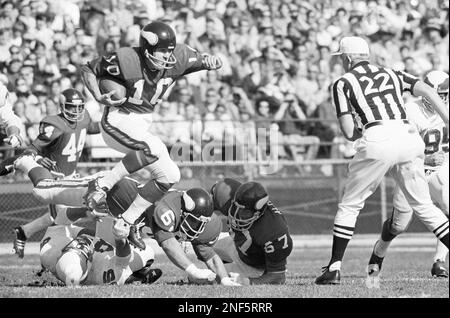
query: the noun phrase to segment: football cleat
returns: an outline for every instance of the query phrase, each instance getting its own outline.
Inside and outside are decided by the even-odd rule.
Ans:
[[[439,277],[448,278],[448,272],[446,268],[444,266],[445,263],[439,260],[437,260],[433,265],[431,271],[432,276],[435,277]]]
[[[95,179],[88,182],[88,188],[84,196],[84,201],[87,207],[93,210],[100,212],[108,213],[108,207],[106,199],[107,199],[107,193],[108,189],[106,187],[100,188],[98,184],[98,179]]]
[[[146,266],[130,275],[125,282],[125,284],[132,284],[136,282],[138,282],[144,284],[151,284],[157,281],[162,275],[162,270],[157,268],[151,268],[153,261],[147,262]]]
[[[370,276],[378,276],[380,271],[381,271],[382,265],[384,258],[380,257],[377,256],[373,250],[371,257],[369,261],[367,273]]]
[[[141,236],[140,231],[140,227],[139,227],[136,225],[131,225],[130,228],[130,232],[128,238],[129,243],[135,247],[141,250],[145,250],[146,246],[146,245]]]
[[[322,274],[318,277],[316,278],[315,283],[315,284],[320,285],[336,285],[340,284],[340,270],[338,270],[330,271],[328,266],[326,266],[322,268]]]
[[[14,238],[13,247],[14,253],[18,255],[19,258],[24,258],[24,251],[27,238],[26,237],[24,233],[22,228],[20,226],[15,228],[14,227],[15,240]]]

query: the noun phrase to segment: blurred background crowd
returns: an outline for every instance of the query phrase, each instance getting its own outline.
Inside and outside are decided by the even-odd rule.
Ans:
[[[330,52],[337,51],[340,37],[350,35],[362,36],[370,42],[373,63],[405,71],[420,77],[430,69],[449,71],[448,0],[317,0],[313,1],[283,0],[69,0],[2,0],[0,10],[0,80],[9,88],[15,113],[23,120],[24,137],[27,143],[37,137],[39,122],[44,116],[59,113],[59,93],[72,86],[85,94],[86,106],[94,120],[100,120],[102,109],[83,86],[78,67],[99,55],[106,55],[123,46],[138,46],[139,31],[145,24],[158,19],[170,24],[176,32],[178,42],[183,42],[200,51],[218,55],[223,60],[223,67],[217,72],[199,72],[180,79],[170,92],[168,99],[155,109],[155,123],[151,128],[170,148],[177,143],[194,142],[193,152],[201,152],[201,142],[231,140],[235,143],[254,141],[258,128],[271,129],[284,145],[278,147],[277,157],[292,160],[347,157],[353,154],[350,146],[331,147],[340,140],[330,88],[334,80],[344,73],[338,58],[331,58]],[[86,151],[87,161],[102,157]]]

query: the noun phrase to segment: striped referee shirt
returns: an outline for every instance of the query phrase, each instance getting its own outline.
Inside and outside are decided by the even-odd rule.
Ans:
[[[353,68],[338,79],[333,86],[333,99],[338,117],[348,114],[353,114],[356,120],[357,124],[361,128],[368,123],[381,120],[398,120],[407,118],[402,94],[406,91],[412,92],[414,85],[417,83],[418,79],[410,74],[372,65],[366,60],[356,64]]]

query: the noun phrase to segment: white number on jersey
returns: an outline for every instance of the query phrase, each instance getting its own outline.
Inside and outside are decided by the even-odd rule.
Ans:
[[[423,136],[423,139],[425,143],[426,148],[425,149],[425,155],[429,155],[439,151],[448,152],[449,150],[448,146],[449,142],[448,129],[446,126],[442,126],[442,131],[437,129],[431,129],[427,130]]]
[[[86,129],[82,129],[84,130],[81,130],[78,142],[78,146],[76,143],[76,134],[72,133],[68,143],[67,143],[62,152],[63,155],[68,156],[67,161],[70,162],[76,161],[79,155],[82,151],[83,150],[86,138]]]

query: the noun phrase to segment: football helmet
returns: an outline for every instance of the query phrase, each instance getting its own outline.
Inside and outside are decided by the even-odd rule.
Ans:
[[[253,224],[257,220],[261,217],[264,212],[264,209],[268,202],[269,198],[267,191],[260,183],[254,182],[248,182],[239,186],[234,196],[233,202],[228,211],[228,220],[230,225],[233,230],[241,231],[248,230]]]
[[[92,242],[93,238],[85,234],[83,234],[70,242],[63,248],[62,253],[56,264],[56,277],[66,284],[66,286],[77,286],[81,284],[88,275],[92,263],[93,249]]]
[[[213,213],[213,202],[209,193],[205,190],[201,188],[192,188],[182,194],[181,220],[180,229],[181,234],[184,234],[186,240],[191,241],[197,238],[204,230],[206,225],[210,220]]]
[[[176,44],[176,35],[171,27],[163,22],[155,21],[144,26],[140,33],[139,46],[142,53],[156,69],[160,70],[165,69],[170,69],[174,67],[177,61],[173,54]],[[155,51],[159,49],[169,50],[170,56],[166,59],[162,59],[155,56]]]
[[[438,94],[444,102],[448,105],[449,83],[449,75],[442,71],[431,71],[424,77],[424,82],[436,90]],[[424,97],[422,99],[424,107],[429,111],[434,113],[435,111],[429,100]]]
[[[84,119],[85,111],[85,101],[83,95],[77,90],[72,88],[64,90],[61,94],[60,99],[60,108],[63,115],[68,121],[73,122],[79,122]]]

